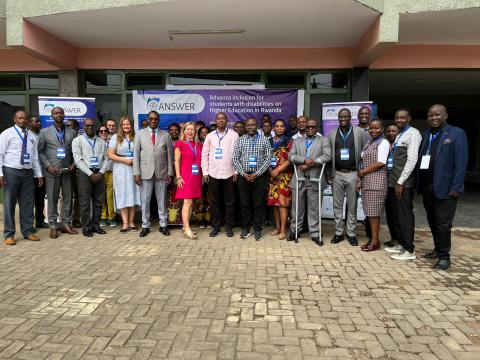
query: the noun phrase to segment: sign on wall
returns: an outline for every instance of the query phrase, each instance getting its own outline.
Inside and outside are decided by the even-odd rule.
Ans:
[[[273,120],[280,118],[287,120],[289,116],[303,113],[303,90],[246,90],[241,89],[203,90],[190,89],[188,90],[176,90],[150,91],[136,90],[132,92],[133,102],[133,109],[135,125],[138,129],[142,121],[146,119],[149,111],[157,111],[160,115],[160,128],[165,129],[173,122],[178,123],[201,121],[208,125],[214,121],[217,112],[226,112],[230,127],[235,121],[247,119],[252,116],[259,120],[263,114],[269,114]]]
[[[338,113],[341,109],[346,108],[350,110],[352,114],[351,123],[358,126],[358,111],[363,107],[369,107],[372,113],[372,118],[376,116],[376,106],[370,101],[365,102],[354,102],[332,103],[324,103],[322,106],[322,131],[324,135],[328,134],[334,128],[338,127]]]
[[[95,98],[67,97],[44,97],[40,96],[38,99],[39,103],[39,112],[42,128],[47,127],[53,124],[53,120],[51,116],[51,110],[55,107],[60,107],[64,110],[65,116],[65,120],[74,119],[78,121],[80,125],[80,129],[83,129],[83,123],[86,118],[96,119],[96,113]]]

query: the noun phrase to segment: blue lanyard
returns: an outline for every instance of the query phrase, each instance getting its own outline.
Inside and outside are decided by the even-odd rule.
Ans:
[[[128,146],[129,151],[131,149],[131,145],[132,141],[130,141],[126,138],[125,139],[126,142],[127,140]]]
[[[309,152],[310,148],[313,144],[315,139],[306,139],[306,155],[307,159],[309,156]]]
[[[439,131],[435,134],[436,135],[430,134],[428,146],[426,154],[429,155],[430,155],[430,152],[432,144],[435,140],[440,134],[441,131]]]
[[[382,135],[380,136],[376,139],[375,140],[370,142],[369,146],[371,146],[378,142],[379,142],[384,139],[384,136]]]
[[[64,147],[65,139],[65,128],[64,128],[60,131],[56,128],[55,127],[56,133],[57,138],[60,143],[62,147]]]
[[[196,142],[194,142],[194,146],[193,147],[189,141],[186,141],[186,142],[188,145],[194,156],[194,162],[196,158],[197,151],[196,144],[197,146]]]
[[[254,148],[259,137],[258,132],[257,135],[256,135],[254,140],[250,140],[250,148],[252,149]]]
[[[392,148],[392,152],[395,151],[396,148],[398,143],[403,135],[410,129],[410,125],[407,125],[403,131],[398,135],[397,134],[397,139],[394,143]]]
[[[222,146],[221,145],[221,141],[224,139],[228,132],[228,128],[227,128],[224,135],[221,138],[219,135],[218,130],[216,130],[216,134],[218,138],[218,147]]]
[[[86,135],[84,133],[84,137],[87,141],[88,143],[92,148],[94,154],[95,149],[96,139],[97,139],[95,135],[93,143],[93,145],[90,141]]]
[[[18,130],[16,126],[14,126],[14,128],[21,140],[24,146],[27,146],[27,142],[28,132],[26,132],[24,137],[22,137],[22,136]]]
[[[342,138],[344,143],[344,147],[345,149],[345,145],[346,141],[350,135],[352,131],[353,128],[350,124],[350,128],[347,134],[348,135],[344,135],[341,129],[340,127],[339,129],[340,135]]]
[[[278,141],[274,141],[272,136],[272,141],[274,145],[274,150],[277,150],[280,145],[281,144],[282,144],[285,137],[284,136],[283,134],[282,136]]]

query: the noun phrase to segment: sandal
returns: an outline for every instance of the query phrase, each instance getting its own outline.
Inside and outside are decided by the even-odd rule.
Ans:
[[[283,240],[287,237],[285,233],[280,233],[278,237],[279,240]]]
[[[188,238],[193,240],[197,239],[197,238],[196,234],[192,231],[191,230],[189,231],[184,231],[184,236]]]
[[[276,229],[272,230],[270,234],[273,236],[278,235],[280,234],[280,230],[279,229]]]

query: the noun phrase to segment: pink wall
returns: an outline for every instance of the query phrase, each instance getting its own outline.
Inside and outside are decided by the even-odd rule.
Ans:
[[[11,49],[0,49],[0,71],[54,71],[58,70],[58,68],[44,62],[26,53],[19,50]]]

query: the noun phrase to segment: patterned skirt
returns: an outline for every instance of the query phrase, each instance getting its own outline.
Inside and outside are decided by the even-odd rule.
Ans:
[[[383,190],[362,190],[361,196],[363,209],[365,216],[370,217],[380,217],[384,210],[384,206],[387,192]]]

